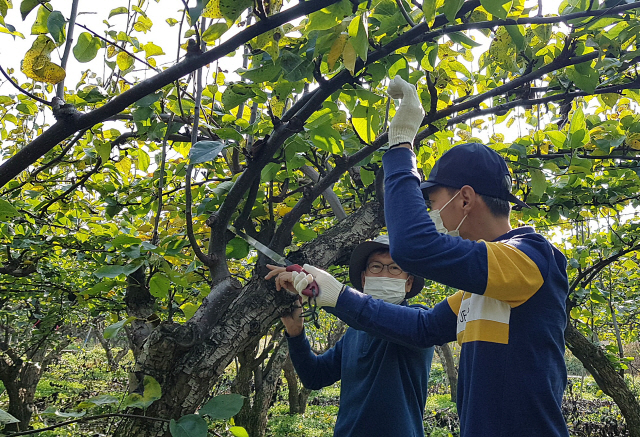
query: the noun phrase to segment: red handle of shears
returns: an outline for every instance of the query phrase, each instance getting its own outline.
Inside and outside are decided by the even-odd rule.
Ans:
[[[314,279],[301,293],[306,296],[310,297],[314,297],[318,296],[319,292],[319,287],[316,281]],[[291,272],[295,271],[304,273],[308,274],[301,266],[296,264],[293,264],[286,267],[286,271]]]

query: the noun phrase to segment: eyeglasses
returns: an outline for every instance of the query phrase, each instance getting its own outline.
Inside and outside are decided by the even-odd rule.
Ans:
[[[396,276],[400,275],[404,272],[397,264],[393,263],[389,264],[385,264],[375,261],[367,264],[367,270],[373,274],[379,274],[384,270],[385,266],[390,274]]]
[[[428,211],[432,210],[432,203],[430,199],[425,199],[425,204]]]

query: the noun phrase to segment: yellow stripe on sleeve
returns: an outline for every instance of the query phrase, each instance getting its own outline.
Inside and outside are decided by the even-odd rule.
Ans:
[[[488,276],[487,285],[484,295],[502,301],[513,307],[521,305],[534,295],[543,284],[543,278],[535,262],[519,249],[504,243],[496,242],[487,242]]]
[[[455,314],[458,315],[462,300],[463,292],[464,291],[458,291],[458,292],[452,295],[447,298],[447,301],[450,307]]]
[[[457,338],[457,342],[461,345],[464,343],[476,341],[482,341],[503,344],[508,344],[509,338],[509,324],[502,323],[489,320],[482,320],[467,321],[465,330],[458,333]]]

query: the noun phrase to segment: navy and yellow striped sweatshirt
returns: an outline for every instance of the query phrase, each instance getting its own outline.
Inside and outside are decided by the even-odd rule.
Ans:
[[[529,227],[514,229],[493,242],[471,241],[438,233],[425,208],[413,152],[403,147],[386,152],[383,159],[385,174],[385,214],[390,240],[391,256],[404,270],[461,290],[430,310],[424,310],[394,306],[349,289],[342,293],[332,312],[353,327],[392,341],[423,347],[457,340],[461,347],[457,403],[462,437],[552,437],[569,435],[561,411],[561,402],[567,379],[564,356],[565,303],[568,293],[565,257],[542,236]]]

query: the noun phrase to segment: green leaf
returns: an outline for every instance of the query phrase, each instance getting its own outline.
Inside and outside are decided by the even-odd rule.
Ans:
[[[567,67],[566,72],[570,79],[580,88],[588,93],[593,93],[599,83],[599,73],[590,65],[589,61],[584,63]]]
[[[312,240],[317,237],[317,233],[312,229],[303,224],[298,222],[293,227],[293,232],[296,237],[300,240],[304,242]]]
[[[12,204],[0,198],[0,221],[6,221],[11,218],[21,216],[21,214],[14,208]]]
[[[198,308],[198,306],[190,302],[183,303],[180,307],[184,314],[186,319],[188,320],[189,319],[194,315]]]
[[[525,40],[524,28],[522,26],[514,25],[505,26],[505,28],[511,37],[512,40],[516,46],[517,50],[520,51],[524,50],[526,45]]]
[[[372,184],[375,179],[375,174],[373,171],[367,170],[361,167],[360,170],[360,174],[361,180],[365,186],[368,186]]]
[[[574,112],[571,118],[571,122],[569,128],[569,134],[567,138],[570,148],[575,149],[583,146],[587,144],[589,140],[589,136],[586,125],[585,117],[582,108],[578,107]]]
[[[314,145],[320,149],[328,152],[337,154],[342,152],[345,149],[340,134],[328,124],[324,124],[309,131],[309,136]]]
[[[111,280],[104,280],[99,282],[83,292],[83,294],[87,294],[91,296],[106,292],[111,290],[117,283],[117,281]]]
[[[351,14],[351,3],[347,0],[341,0],[340,2],[310,14],[305,30],[305,32],[309,32],[313,30],[327,30],[339,24],[343,19]]]
[[[261,181],[266,182],[273,181],[278,173],[282,167],[281,163],[269,163],[261,170]]]
[[[436,10],[437,0],[424,0],[422,8],[423,10],[424,18],[430,28],[432,26],[435,20],[436,14]]]
[[[444,0],[443,11],[447,19],[452,23],[456,20],[456,16],[461,7],[465,0]]]
[[[368,33],[366,17],[363,15],[357,15],[351,22],[348,27],[348,33],[350,37],[350,41],[357,54],[363,61],[367,60],[368,49],[369,45],[368,38]]]
[[[254,97],[256,94],[253,90],[250,85],[238,83],[229,85],[222,94],[221,101],[224,107],[227,111],[236,107],[243,103],[250,98]]]
[[[73,52],[75,57],[79,62],[83,63],[88,62],[92,60],[97,56],[98,50],[102,47],[101,42],[98,38],[92,37],[94,36],[87,32],[83,32],[78,36],[78,40],[76,44],[73,48]]]
[[[544,173],[540,170],[535,169],[531,171],[531,181],[532,189],[531,193],[538,198],[542,196],[546,190],[547,185],[546,180]]]
[[[202,15],[209,18],[224,18],[230,22],[234,22],[243,12],[253,4],[253,0],[210,0]]]
[[[213,420],[227,420],[234,416],[241,410],[245,398],[238,394],[225,394],[223,395],[219,395],[214,397],[205,404],[198,412],[199,415],[208,416]]]
[[[462,45],[467,48],[479,47],[481,44],[478,43],[470,38],[462,32],[457,31],[452,33],[448,34],[449,38],[455,43],[458,43]]]
[[[607,303],[607,299],[597,290],[593,289],[590,294],[590,297],[591,301],[598,303],[605,304]]]
[[[87,409],[92,408],[98,406],[113,404],[117,404],[120,402],[119,399],[114,396],[110,395],[100,395],[88,399],[79,403],[76,407],[76,409]]]
[[[105,328],[103,335],[104,339],[109,339],[115,337],[120,330],[126,325],[130,323],[137,318],[133,317],[129,317],[113,324]]]
[[[127,8],[122,6],[123,7],[118,7],[111,10],[108,17],[109,19],[113,17],[114,16],[122,14],[128,14],[128,12],[129,12]]]
[[[234,237],[226,246],[226,254],[227,258],[237,259],[241,259],[246,257],[249,253],[250,247],[248,243],[243,239],[238,237]]]
[[[152,296],[163,299],[168,297],[168,294],[170,286],[170,280],[167,276],[161,273],[154,274],[149,283],[149,291]]]
[[[31,28],[31,34],[34,35],[46,34],[48,32],[47,23],[48,18],[51,12],[48,8],[41,6],[38,10],[36,18]]]
[[[94,273],[95,277],[102,278],[106,277],[109,278],[114,278],[124,273],[124,267],[120,265],[106,265],[97,269]]]
[[[203,41],[209,44],[213,43],[223,35],[229,28],[226,22],[222,22],[220,23],[215,23],[209,26],[203,33],[201,37]]]
[[[225,148],[225,144],[219,141],[199,141],[193,145],[189,153],[189,163],[193,165],[206,162],[212,162],[216,160],[221,151]]]
[[[546,131],[545,133],[552,143],[556,148],[563,148],[565,144],[567,139],[565,134],[563,132],[559,131]]]
[[[202,13],[203,10],[206,5],[209,1],[210,0],[196,0],[196,6],[191,8],[189,8],[188,12],[190,20],[190,22],[192,25],[196,23]]]
[[[374,107],[358,104],[352,113],[352,119],[353,125],[357,133],[365,142],[369,144],[375,140],[377,132],[380,127],[381,121],[379,112]]]
[[[20,421],[10,414],[5,411],[1,409],[0,410],[0,423],[2,424],[19,423]]]
[[[152,404],[156,400],[160,399],[161,395],[161,388],[158,382],[152,377],[148,375],[145,375],[143,381],[144,390],[142,396],[138,393],[131,393],[123,400],[122,408],[132,407],[133,408],[146,408]]]
[[[11,0],[0,0],[0,18],[5,17],[7,13],[9,8],[12,8]]]
[[[495,16],[502,19],[505,19],[511,9],[513,0],[480,0],[481,5],[486,9],[486,11]]]
[[[238,437],[249,437],[249,435],[245,428],[238,426],[233,426],[229,428],[229,432],[231,432],[233,436]]]
[[[34,9],[41,4],[39,0],[25,0],[21,1],[20,10],[23,22],[24,21],[30,12]]]
[[[53,39],[59,46],[64,42],[66,38],[65,29],[66,21],[64,17],[61,12],[57,11],[52,11],[47,20],[47,28]]]
[[[253,81],[251,82],[259,83],[269,81],[274,81],[281,72],[282,70],[281,66],[277,65],[272,62],[267,62],[259,67],[248,70],[239,70],[239,74],[244,78]]]
[[[206,421],[200,416],[196,414],[189,414],[191,415],[186,415],[177,420],[171,419],[169,427],[172,437],[206,437],[208,433],[208,426]]]

